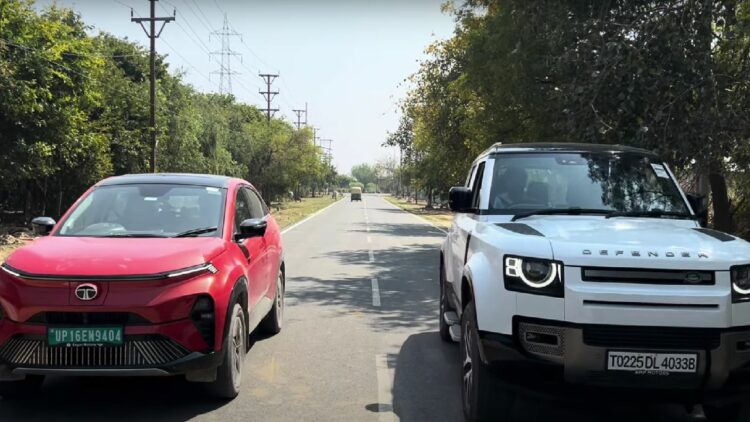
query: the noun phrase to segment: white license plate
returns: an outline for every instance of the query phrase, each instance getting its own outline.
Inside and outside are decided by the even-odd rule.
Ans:
[[[609,351],[607,357],[607,370],[638,372],[649,373],[649,372],[688,373],[696,373],[698,370],[698,354],[663,353],[649,353],[637,352]]]

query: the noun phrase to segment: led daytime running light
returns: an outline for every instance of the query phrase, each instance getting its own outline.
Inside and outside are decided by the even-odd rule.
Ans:
[[[541,282],[534,282],[530,280],[524,275],[523,268],[523,259],[519,258],[507,257],[505,261],[505,273],[507,276],[520,278],[525,284],[533,288],[543,288],[548,286],[556,280],[559,272],[559,263],[550,262],[550,271],[546,279]]]

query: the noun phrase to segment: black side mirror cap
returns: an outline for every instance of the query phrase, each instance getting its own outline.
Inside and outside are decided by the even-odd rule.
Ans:
[[[260,237],[264,235],[266,231],[267,227],[267,221],[263,219],[256,218],[254,219],[247,219],[241,222],[239,228],[239,233],[234,234],[234,240],[238,241],[249,238],[256,237]]]
[[[706,227],[708,220],[708,206],[707,201],[705,196],[701,195],[691,194],[687,194],[686,196],[690,205],[698,220],[701,227]]]
[[[44,236],[48,235],[54,228],[56,224],[55,220],[49,217],[35,217],[31,222],[33,232],[37,235]]]
[[[471,189],[463,186],[457,186],[451,188],[449,192],[449,207],[451,211],[460,213],[473,212],[472,204],[473,198],[473,193]]]

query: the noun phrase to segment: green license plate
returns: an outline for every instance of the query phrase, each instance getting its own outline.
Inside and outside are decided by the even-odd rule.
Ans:
[[[95,328],[96,327],[56,328],[48,328],[48,342],[49,346],[68,345],[76,346],[81,345],[123,345],[123,327],[117,327]]]

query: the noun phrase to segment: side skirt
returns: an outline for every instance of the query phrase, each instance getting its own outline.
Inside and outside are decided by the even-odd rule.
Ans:
[[[259,302],[252,310],[249,315],[248,328],[249,333],[253,332],[264,318],[271,310],[274,304],[274,300],[267,297],[263,296]]]

